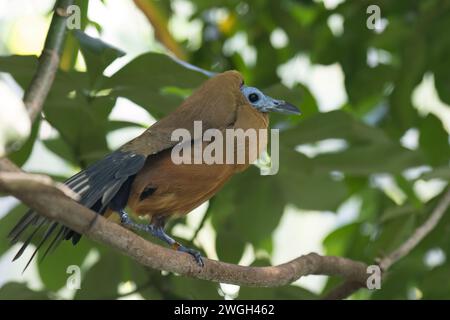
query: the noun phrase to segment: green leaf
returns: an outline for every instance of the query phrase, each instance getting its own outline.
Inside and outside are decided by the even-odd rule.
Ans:
[[[353,175],[366,175],[376,173],[396,173],[412,167],[416,167],[424,164],[423,158],[421,153],[416,151],[412,151],[393,143],[388,143],[384,144],[376,144],[351,147],[341,152],[324,154],[319,155],[314,158],[313,163],[322,170],[326,170],[330,171],[334,170]],[[386,155],[389,155],[389,161],[384,160]]]
[[[167,114],[172,111],[180,104],[182,100],[178,95],[165,91],[164,88],[169,87],[177,87],[183,89],[193,89],[200,85],[206,78],[203,74],[185,68],[174,61],[166,55],[154,53],[147,53],[138,57],[126,65],[111,77],[104,82],[104,89],[111,89],[114,96],[120,96],[125,97],[144,107],[154,116],[158,118]]]
[[[417,117],[417,111],[412,107],[411,96],[413,91],[422,79],[425,70],[426,54],[426,40],[423,35],[417,29],[406,42],[402,51],[402,60],[399,72],[394,85],[394,89],[389,99],[392,119],[391,128],[394,132],[402,133],[409,128],[413,126],[414,122]]]
[[[418,284],[418,288],[422,291],[423,295],[423,299],[443,299],[447,300],[450,296],[450,286],[446,285],[448,279],[448,275],[450,271],[450,264],[447,264],[434,268],[423,277],[421,282]]]
[[[259,288],[241,287],[239,294],[238,299],[247,300],[315,300],[318,298],[317,295],[303,288],[297,286],[291,285],[292,286],[287,286],[272,288]]]
[[[327,236],[322,242],[326,250],[326,255],[337,256],[345,256],[349,246],[353,240],[354,236],[352,236],[360,231],[361,225],[360,223],[351,223],[353,224],[346,225],[337,229],[329,234]]]
[[[418,208],[412,205],[404,205],[402,206],[395,206],[389,207],[383,211],[383,212],[380,217],[380,222],[384,223],[392,219],[398,218],[404,216],[415,214],[418,214]]]
[[[23,204],[19,204],[16,206],[0,220],[0,238],[3,239],[0,243],[0,256],[9,249],[10,249],[11,245],[6,239],[9,233],[19,220],[21,216],[25,211],[25,207]]]
[[[347,188],[344,182],[333,179],[329,173],[318,170],[314,162],[309,159],[305,156],[293,150],[282,148],[280,151],[280,160],[279,171],[276,175],[266,179],[272,179],[276,181],[286,202],[291,203],[302,209],[313,210],[335,210],[342,201],[347,197],[348,193]],[[323,190],[327,190],[327,194],[323,194]]]
[[[74,32],[67,32],[64,47],[61,56],[60,68],[67,71],[75,69],[74,68],[77,60],[80,47],[77,40],[74,35]],[[80,30],[85,30],[88,23],[92,24],[88,17],[89,1],[80,0],[76,0],[75,3],[80,9]],[[101,31],[99,29],[99,34]]]
[[[38,60],[36,56],[25,56],[14,55],[10,56],[0,57],[0,71],[10,73],[13,77],[23,89],[26,89],[29,85],[33,76],[33,73],[37,66]]]
[[[417,196],[413,188],[413,182],[409,181],[406,179],[401,175],[395,175],[395,180],[398,185],[406,195],[409,201],[409,202],[413,204],[415,208],[419,209],[423,207],[423,205],[421,201]]]
[[[284,145],[294,147],[298,145],[315,142],[327,139],[344,139],[352,143],[373,142],[384,143],[390,140],[382,130],[367,125],[357,120],[347,112],[337,110],[324,113],[319,113],[302,122],[294,128],[285,131],[280,134],[280,138]]]
[[[55,138],[44,140],[43,141],[44,145],[51,151],[60,157],[66,160],[75,165],[79,163],[74,154],[74,150],[60,137],[56,138]]]
[[[39,251],[37,258],[40,262],[38,266],[38,270],[42,281],[47,289],[53,291],[57,291],[66,285],[67,281],[71,274],[67,273],[68,267],[73,265],[81,267],[91,248],[91,244],[86,239],[82,239],[75,247],[68,241],[63,241],[56,250],[47,256],[43,262],[39,260],[46,249]]]
[[[267,247],[267,237],[271,234],[278,224],[281,218],[284,208],[283,197],[273,177],[259,175],[258,171],[255,167],[251,167],[244,172],[235,176],[218,195],[217,194],[210,206],[211,210],[212,222],[217,231],[216,248],[220,258],[226,261],[238,262],[242,255],[245,243],[251,243],[258,248]]]
[[[109,151],[107,146],[106,137],[108,130],[108,117],[115,103],[115,99],[108,96],[91,97],[88,91],[87,86],[88,80],[86,74],[74,72],[69,73],[59,72],[56,78],[52,93],[49,96],[44,106],[44,111],[48,122],[60,132],[60,137],[66,145],[70,147],[70,152],[60,144],[57,146],[53,145],[53,151],[59,153],[62,157],[70,159],[70,154],[73,154],[77,161],[77,165],[84,167],[93,161],[102,157]]]
[[[202,280],[195,279],[187,277],[180,276],[171,277],[171,290],[174,294],[183,298],[184,299],[194,300],[203,299],[220,299],[218,291],[218,284],[214,282]]]
[[[365,110],[369,110],[377,104],[383,98],[383,94],[387,86],[393,79],[395,74],[392,66],[384,65],[379,65],[373,68],[366,65],[360,67],[354,72],[353,77],[346,81],[346,87],[348,88],[349,96],[349,100],[352,105],[359,109],[364,108]]]
[[[83,275],[83,279],[81,283],[81,289],[78,290],[74,298],[77,299],[87,300],[94,299],[111,299],[117,296],[118,285],[122,279],[122,271],[120,267],[121,261],[120,256],[110,251],[102,251],[99,261]]]
[[[450,157],[449,134],[445,129],[443,125],[442,121],[432,114],[428,114],[421,122],[420,128],[419,143],[420,149],[423,151],[427,159],[431,165],[435,166],[444,165],[448,165]]]
[[[23,166],[30,156],[32,152],[34,144],[37,138],[40,126],[41,121],[39,119],[33,123],[30,135],[29,136],[25,142],[20,148],[20,149],[8,155],[8,158],[13,161],[16,165],[20,167]]]
[[[442,166],[440,167],[434,168],[432,171],[423,173],[421,176],[421,178],[427,180],[434,179],[438,178],[446,180],[450,180],[450,167],[446,166]]]
[[[78,41],[79,45],[87,66],[88,71],[92,86],[95,86],[96,82],[102,75],[105,68],[109,65],[115,60],[125,54],[124,52],[106,43],[99,39],[91,37],[80,30],[74,30],[73,34]]]
[[[243,255],[246,243],[245,235],[239,233],[237,229],[236,223],[232,220],[232,216],[223,223],[222,227],[216,229],[217,233],[216,242],[216,249],[218,256],[221,261],[225,261],[231,263],[238,263]]]
[[[386,254],[397,248],[401,244],[410,236],[416,226],[416,222],[417,218],[416,215],[401,215],[396,218],[390,219],[378,226],[379,230],[375,241],[374,241],[368,245],[367,250],[373,252],[377,255],[381,255]]]
[[[13,282],[6,284],[0,288],[0,299],[3,300],[46,300],[50,299],[48,292],[44,291],[34,291],[28,288],[25,284]]]

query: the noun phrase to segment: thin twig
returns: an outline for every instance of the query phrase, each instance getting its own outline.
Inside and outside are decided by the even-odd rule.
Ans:
[[[427,220],[413,232],[413,234],[399,247],[391,253],[378,261],[377,262],[383,272],[383,276],[385,275],[387,270],[394,264],[404,257],[408,255],[421,241],[435,228],[450,206],[450,187],[444,194],[435,208]],[[344,299],[363,287],[350,281],[346,281],[335,288],[326,295],[324,299]]]
[[[41,111],[45,100],[52,85],[59,65],[61,51],[65,39],[66,29],[66,22],[67,18],[66,11],[67,7],[73,4],[74,0],[58,0],[55,7],[54,13],[48,34],[45,42],[44,49],[39,59],[37,70],[28,88],[25,92],[23,99],[28,111],[31,120],[34,121]]]
[[[421,226],[417,228],[411,236],[398,248],[388,255],[384,257],[379,261],[379,265],[383,271],[388,270],[390,266],[410,253],[437,225],[449,207],[450,205],[450,188],[440,200],[438,204],[433,211],[429,218]]]

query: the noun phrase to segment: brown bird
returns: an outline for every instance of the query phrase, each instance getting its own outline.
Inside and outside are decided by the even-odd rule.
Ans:
[[[241,74],[235,71],[228,71],[210,78],[173,112],[150,127],[145,132],[97,162],[67,180],[65,184],[79,195],[79,203],[106,217],[115,212],[119,214],[122,224],[131,229],[145,231],[166,242],[175,249],[192,254],[199,264],[204,265],[199,252],[180,244],[164,232],[164,226],[167,219],[172,216],[182,216],[212,197],[234,173],[244,170],[258,157],[260,152],[266,147],[267,139],[258,136],[258,146],[256,154],[251,155],[249,144],[245,144],[244,148],[248,155],[243,163],[218,163],[206,164],[203,160],[201,164],[175,163],[172,156],[175,147],[184,143],[171,137],[175,129],[185,129],[193,138],[188,144],[194,144],[194,121],[201,121],[201,130],[214,129],[222,134],[228,129],[258,129],[267,130],[269,121],[267,113],[272,111],[287,114],[300,114],[297,108],[281,100],[277,100],[265,95],[256,88],[245,86]],[[66,227],[39,215],[34,210],[29,210],[11,231],[9,236],[13,244],[22,239],[23,245],[14,258],[18,259],[40,229],[46,229],[26,267],[31,261],[40,247],[53,235],[52,239],[43,254],[43,258],[63,240],[71,240],[74,245],[80,240],[81,235]],[[150,224],[139,224],[133,221],[124,210],[127,206],[137,215],[150,217]],[[236,143],[232,150],[238,152],[242,146]],[[201,147],[207,147],[211,142],[202,140]],[[229,141],[223,140],[223,149],[225,154],[225,145]],[[29,226],[32,230],[26,233]]]

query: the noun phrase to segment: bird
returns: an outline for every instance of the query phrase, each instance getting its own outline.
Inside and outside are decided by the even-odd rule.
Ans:
[[[267,130],[269,125],[268,113],[275,112],[290,115],[300,115],[299,109],[288,102],[270,97],[257,88],[244,85],[244,78],[238,71],[230,70],[215,75],[205,81],[171,113],[154,123],[140,135],[68,179],[63,183],[77,194],[79,203],[101,215],[108,217],[115,213],[120,217],[120,223],[125,227],[135,231],[148,233],[170,245],[173,249],[190,254],[200,266],[205,265],[200,252],[181,244],[165,232],[164,227],[169,218],[182,217],[216,194],[233,175],[246,169],[260,154],[267,144],[267,138],[257,142],[261,145],[252,157],[247,157],[243,163],[185,163],[178,164],[173,161],[173,150],[182,143],[171,136],[174,130],[181,129],[193,136],[195,123],[200,124],[202,130],[212,129],[221,132],[232,129],[243,129]],[[42,259],[55,249],[62,240],[69,240],[76,246],[82,235],[67,227],[40,215],[30,208],[12,229],[8,236],[11,243],[24,242],[13,259],[17,260],[40,230],[43,234],[24,269],[26,269],[40,248],[47,243]],[[149,223],[137,223],[128,213],[128,209],[138,216],[149,217]],[[207,147],[212,141],[200,141],[200,146]],[[193,140],[184,143],[192,144]]]

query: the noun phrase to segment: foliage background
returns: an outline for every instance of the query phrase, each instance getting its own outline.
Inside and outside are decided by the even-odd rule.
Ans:
[[[256,166],[234,177],[217,196],[184,219],[172,222],[168,228],[185,243],[197,246],[209,257],[233,263],[260,265],[282,262],[313,250],[326,254],[342,256],[370,263],[399,245],[425,220],[447,186],[450,175],[449,161],[450,101],[450,0],[374,1],[268,1],[216,1],[196,0],[148,1],[161,20],[152,27],[131,0],[78,1],[82,12],[82,27],[87,33],[120,49],[121,51],[71,32],[65,47],[60,71],[44,107],[45,119],[35,124],[28,141],[10,157],[29,171],[45,173],[61,181],[136,135],[157,119],[169,113],[205,78],[197,73],[187,70],[155,52],[165,52],[165,48],[154,36],[154,28],[168,30],[175,40],[178,54],[195,65],[214,71],[236,69],[243,73],[247,84],[259,87],[272,96],[288,100],[302,109],[302,117],[271,117],[271,126],[281,128],[280,172],[274,176],[260,176]],[[238,288],[146,270],[127,258],[84,238],[75,250],[67,242],[43,263],[35,264],[22,276],[21,271],[26,259],[10,264],[17,246],[11,249],[4,237],[26,208],[9,197],[2,197],[0,204],[0,298],[99,299],[116,298],[301,299],[317,297],[337,284],[339,279],[312,276],[285,287],[270,289]],[[436,229],[408,256],[393,267],[381,290],[371,292],[362,290],[352,297],[358,299],[450,299],[450,260],[450,217],[448,213]],[[0,0],[0,71],[10,73],[21,88],[26,88],[33,74],[48,26],[53,1],[16,1]],[[83,266],[82,290],[72,291],[65,288],[67,265]],[[375,31],[367,28],[367,7],[374,4],[380,6],[382,19]]]

